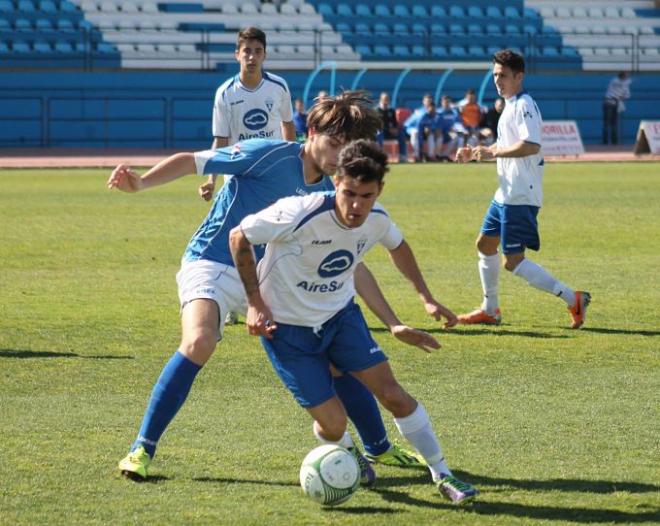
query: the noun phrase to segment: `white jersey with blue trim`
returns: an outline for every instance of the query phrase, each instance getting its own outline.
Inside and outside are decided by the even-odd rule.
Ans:
[[[183,257],[187,261],[206,259],[234,266],[228,244],[229,231],[245,217],[269,206],[281,198],[294,195],[305,195],[315,192],[334,189],[331,179],[325,176],[317,184],[305,184],[302,155],[303,145],[294,142],[253,139],[224,148],[194,153],[198,174],[224,173],[229,174],[224,185],[217,193],[209,213],[190,241]],[[258,258],[263,255],[263,247],[254,247]]]
[[[497,170],[499,182],[499,187],[495,194],[494,199],[497,203],[511,205],[530,205],[540,207],[543,199],[542,182],[544,163],[542,152],[541,150],[536,154],[518,158],[508,157],[497,157]],[[515,96],[507,99],[498,123],[498,132],[497,147],[508,148],[521,141],[537,144],[541,147],[541,135],[542,119],[540,111],[534,100],[527,93],[523,92]]]
[[[263,79],[255,89],[249,89],[242,84],[238,75],[229,79],[220,86],[216,93],[214,104],[212,130],[214,137],[227,137],[230,144],[252,138],[275,139],[282,139],[281,128],[281,122],[291,122],[293,118],[293,113],[289,88],[284,78],[263,71]]]
[[[308,327],[318,327],[347,305],[355,294],[354,271],[366,252],[379,242],[392,251],[403,242],[403,236],[382,207],[376,204],[366,220],[360,227],[351,229],[343,225],[338,219],[335,212],[335,192],[324,192],[302,197],[285,198],[259,213],[246,217],[241,223],[241,228],[247,239],[254,245],[267,243],[265,255],[258,265],[258,272],[261,294],[271,311],[276,322]]]

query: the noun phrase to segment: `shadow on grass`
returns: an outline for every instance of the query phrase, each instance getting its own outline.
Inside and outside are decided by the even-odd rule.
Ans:
[[[582,327],[579,331],[585,332],[589,332],[605,334],[624,334],[629,335],[654,336],[660,336],[660,331],[648,330],[619,329],[602,328],[594,327]]]
[[[479,487],[488,486],[507,486],[511,488],[520,489],[531,491],[537,490],[546,491],[562,491],[607,494],[622,491],[633,493],[655,493],[660,491],[660,485],[625,481],[590,480],[582,479],[560,479],[538,480],[517,479],[492,477],[474,474],[468,472],[456,471],[458,477],[463,478]]]
[[[528,331],[521,330],[521,331],[502,329],[498,327],[491,328],[474,328],[468,329],[460,328],[447,330],[440,328],[423,329],[427,332],[433,334],[464,336],[479,336],[483,335],[492,336],[512,336],[536,338],[551,339],[564,339],[571,336],[560,334],[554,334],[546,332]],[[389,329],[382,327],[370,327],[369,330],[374,333],[389,333]]]
[[[379,478],[377,487],[373,491],[379,494],[385,501],[407,505],[488,516],[506,515],[521,518],[554,520],[561,520],[585,524],[596,523],[630,524],[643,523],[657,523],[660,516],[660,510],[650,506],[650,510],[637,513],[625,511],[577,507],[539,506],[515,503],[491,501],[486,500],[494,494],[487,486],[507,486],[511,488],[533,491],[561,491],[595,493],[611,493],[619,491],[626,491],[632,493],[654,493],[660,490],[659,486],[643,483],[616,481],[569,479],[533,480],[500,478],[483,476],[457,471],[456,476],[473,483],[482,491],[482,496],[473,503],[460,507],[450,504],[439,495],[437,501],[429,501],[416,498],[404,492],[388,489],[389,487],[404,486],[429,483],[428,476]]]
[[[286,487],[291,486],[299,486],[298,482],[290,481],[260,480],[223,477],[197,477],[192,479],[193,481],[200,482],[206,482],[228,484],[249,484],[273,486],[282,486]]]
[[[0,358],[14,358],[21,359],[44,358],[71,358],[94,359],[121,360],[134,360],[133,356],[98,355],[82,355],[72,352],[42,351],[7,349],[0,349]]]

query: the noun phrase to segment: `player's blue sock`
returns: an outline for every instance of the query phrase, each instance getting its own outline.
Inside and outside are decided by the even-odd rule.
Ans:
[[[177,351],[164,367],[153,389],[149,403],[142,422],[138,437],[132,446],[131,451],[141,445],[153,459],[158,441],[168,425],[174,417],[188,396],[193,382],[201,367],[193,362]]]
[[[388,439],[378,405],[373,395],[360,381],[348,373],[342,376],[334,378],[334,387],[337,395],[345,407],[349,418],[353,423],[359,434],[365,449],[370,455],[379,455],[387,451],[391,445]]]

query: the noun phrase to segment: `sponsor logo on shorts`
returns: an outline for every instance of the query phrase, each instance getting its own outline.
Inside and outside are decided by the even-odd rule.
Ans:
[[[328,278],[338,276],[347,270],[352,266],[354,259],[353,254],[346,250],[337,250],[326,256],[319,266],[318,271],[319,277]]]
[[[374,354],[380,352],[382,352],[382,349],[379,347],[378,346],[371,348],[369,351],[370,354]]]

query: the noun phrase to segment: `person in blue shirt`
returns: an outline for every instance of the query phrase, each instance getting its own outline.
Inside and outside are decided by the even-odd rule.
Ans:
[[[452,162],[453,154],[458,145],[457,135],[455,128],[461,121],[459,113],[457,109],[452,107],[452,102],[450,96],[444,95],[441,98],[441,107],[438,113],[440,120],[440,124],[438,138],[439,143],[437,147],[438,156],[439,160],[443,161]]]
[[[304,103],[301,98],[296,98],[294,102],[294,108],[293,121],[295,128],[296,134],[296,138],[298,142],[302,142],[306,139],[308,134],[307,117],[307,113],[305,112]]]
[[[183,404],[199,371],[213,353],[222,334],[225,313],[233,309],[244,312],[246,308],[245,295],[228,247],[228,234],[243,218],[264,208],[280,198],[330,189],[333,185],[325,175],[336,171],[338,153],[343,145],[354,138],[373,137],[381,122],[368,99],[358,92],[347,92],[339,96],[320,99],[310,111],[308,121],[310,138],[304,143],[252,139],[218,150],[176,154],[161,162],[141,176],[125,165],[118,165],[108,180],[108,187],[127,192],[136,192],[169,182],[190,173],[206,174],[217,173],[229,174],[226,183],[217,194],[208,215],[193,235],[184,253],[177,280],[181,311],[182,336],[180,346],[165,366],[154,388],[137,437],[128,454],[118,465],[124,475],[135,480],[145,480],[160,437]],[[348,374],[337,380],[337,389],[371,457],[376,461],[399,465],[421,465],[414,453],[390,444],[375,401],[363,385]],[[363,267],[357,288],[367,304],[400,340],[417,345],[426,345],[431,335],[403,325],[389,307],[369,272]],[[457,322],[455,315],[440,304],[425,300],[426,311],[437,319],[444,316],[451,326]],[[263,250],[257,247],[256,255],[261,258]],[[363,471],[371,470],[364,460]]]

